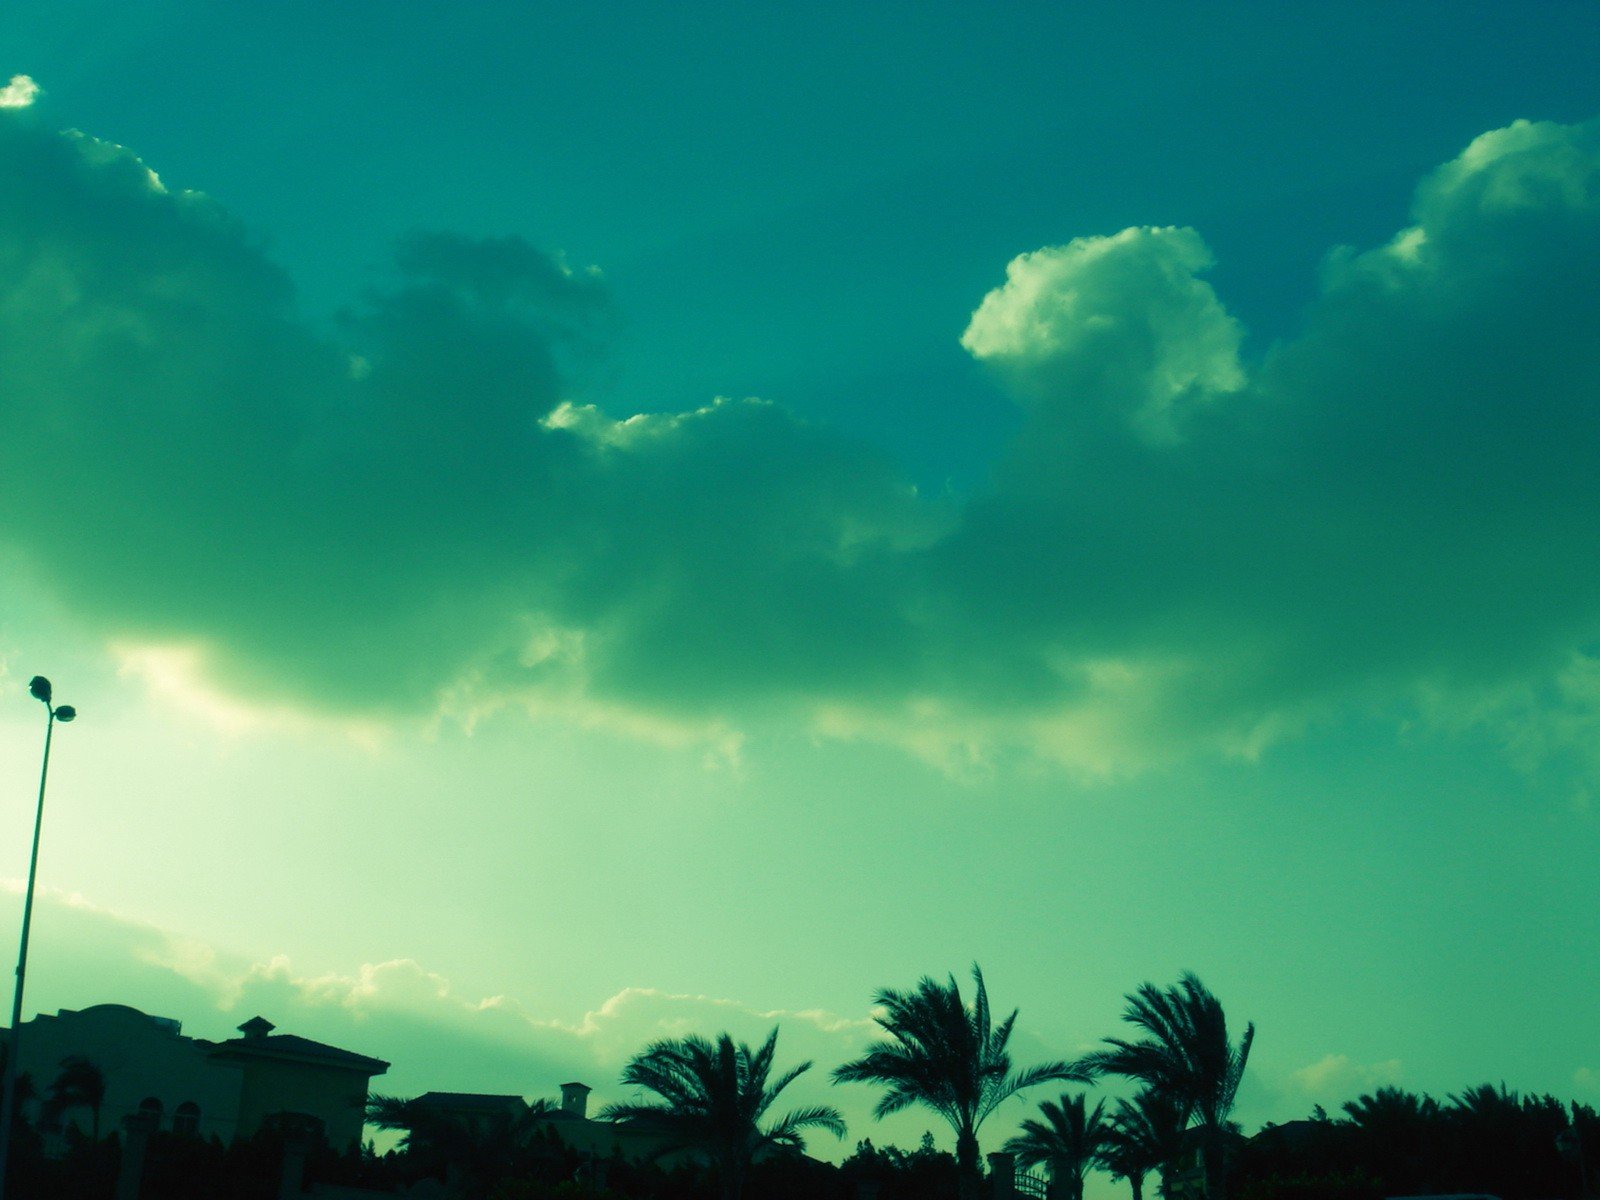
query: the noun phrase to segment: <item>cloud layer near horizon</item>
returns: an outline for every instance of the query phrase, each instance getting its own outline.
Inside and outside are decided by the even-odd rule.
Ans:
[[[395,278],[328,336],[296,315],[291,283],[235,221],[200,194],[170,191],[126,149],[41,126],[37,107],[0,114],[0,380],[0,538],[86,627],[107,641],[179,647],[223,686],[248,697],[393,715],[517,702],[655,733],[718,732],[777,715],[838,736],[880,738],[949,764],[1016,749],[1090,771],[1116,771],[1201,747],[1250,754],[1314,718],[1350,706],[1520,721],[1522,745],[1589,721],[1596,697],[1583,687],[1600,620],[1600,125],[1517,124],[1482,136],[1418,187],[1411,225],[1378,249],[1334,252],[1297,336],[1246,363],[1238,325],[1204,277],[1211,255],[1194,230],[1144,227],[1024,253],[978,308],[962,340],[1022,406],[1023,427],[981,494],[922,498],[887,455],[760,400],[720,400],[690,412],[611,416],[573,391],[616,324],[604,283],[518,241],[418,236],[401,248]]]
[[[386,1060],[391,1069],[370,1083],[374,1093],[413,1096],[432,1089],[556,1098],[560,1084],[573,1079],[591,1085],[590,1111],[629,1097],[618,1081],[630,1057],[656,1039],[726,1032],[753,1045],[778,1026],[780,1070],[809,1061],[814,1066],[784,1093],[784,1109],[823,1102],[842,1109],[850,1129],[845,1140],[817,1137],[808,1148],[819,1157],[838,1160],[861,1138],[910,1147],[930,1128],[941,1146],[949,1147],[949,1130],[919,1108],[879,1121],[870,1115],[879,1094],[870,1086],[830,1084],[832,1069],[860,1055],[879,1035],[863,990],[861,1013],[771,1009],[736,999],[669,992],[646,986],[626,987],[570,1020],[541,1012],[510,995],[474,997],[415,959],[399,959],[317,974],[300,970],[284,955],[256,961],[178,932],[111,912],[84,898],[44,891],[37,913],[53,932],[53,953],[37,960],[29,977],[38,1011],[116,1002],[180,1021],[187,1036],[220,1041],[257,1014],[289,1032]],[[1316,1101],[1332,1106],[1377,1086],[1405,1081],[1403,1065],[1394,1059],[1367,1065],[1333,1052],[1304,1066],[1269,1049],[1254,1056],[1241,1105],[1247,1123],[1298,1118]],[[1073,1045],[1053,1045],[1040,1038],[1024,1019],[1009,1043],[1018,1066],[1081,1055],[1111,1030],[1080,1030]],[[1049,1089],[1029,1092],[1005,1105],[984,1132],[986,1144],[998,1144]],[[0,916],[16,917],[20,884],[0,881]],[[1005,981],[989,978],[1002,1016],[1015,1005]],[[1101,1080],[1095,1090],[1113,1095],[1125,1088],[1114,1080]],[[1577,1087],[1593,1090],[1580,1069]]]
[[[618,1081],[626,1061],[655,1039],[728,1031],[738,1040],[756,1044],[778,1026],[780,1070],[811,1060],[816,1066],[784,1094],[787,1106],[829,1102],[849,1111],[853,1137],[893,1138],[914,1145],[925,1122],[914,1115],[879,1124],[869,1117],[874,1097],[869,1088],[833,1088],[828,1071],[862,1051],[877,1029],[865,1013],[848,1017],[826,1012],[766,1009],[734,999],[674,993],[648,987],[626,987],[571,1020],[536,1011],[512,996],[465,996],[451,981],[410,958],[362,964],[350,972],[306,973],[282,955],[258,962],[179,933],[110,912],[81,897],[44,893],[38,910],[54,932],[55,952],[35,966],[30,983],[43,1012],[67,996],[73,1008],[116,1002],[182,1021],[186,1035],[216,1041],[231,1037],[237,1024],[263,1014],[281,1029],[389,1061],[392,1068],[370,1084],[375,1093],[413,1096],[429,1090],[459,1090],[556,1099],[560,1084],[573,1079],[591,1085],[590,1112],[628,1097]],[[854,1144],[823,1136],[812,1144],[819,1156],[838,1157]],[[0,912],[15,916],[20,887],[8,880],[0,888]],[[1015,1042],[1027,1056],[1045,1057],[1038,1040],[1022,1034]]]

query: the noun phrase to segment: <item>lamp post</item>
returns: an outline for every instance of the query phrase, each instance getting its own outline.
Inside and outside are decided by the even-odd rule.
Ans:
[[[54,725],[58,720],[66,724],[77,716],[73,706],[52,704],[52,684],[44,676],[34,676],[29,685],[30,693],[47,707],[47,722],[29,870],[25,894],[19,952],[6,1060],[4,1071],[3,1098],[0,1102],[0,1200],[4,1198],[12,1128],[15,1110],[20,1046],[20,1028],[28,947],[50,748]]]

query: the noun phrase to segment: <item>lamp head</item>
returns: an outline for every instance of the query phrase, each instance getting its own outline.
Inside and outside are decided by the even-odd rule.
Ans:
[[[54,716],[57,721],[64,722],[70,722],[76,718],[76,711],[74,707],[69,705],[63,705],[54,708]]]
[[[48,705],[52,698],[52,686],[49,680],[42,676],[34,676],[30,682],[29,687],[30,692],[33,697]]]

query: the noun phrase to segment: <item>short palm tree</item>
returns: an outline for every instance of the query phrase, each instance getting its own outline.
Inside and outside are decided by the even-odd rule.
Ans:
[[[1026,1168],[1042,1165],[1047,1167],[1052,1185],[1052,1195],[1071,1200],[1082,1200],[1085,1175],[1092,1167],[1099,1165],[1107,1127],[1104,1117],[1104,1100],[1092,1110],[1087,1110],[1084,1093],[1063,1094],[1058,1101],[1044,1101],[1039,1108],[1042,1119],[1027,1119],[1022,1124],[1020,1133],[1007,1141],[1004,1148],[1016,1156],[1018,1164]]]
[[[458,1191],[464,1183],[484,1191],[496,1181],[514,1171],[523,1152],[554,1107],[542,1098],[518,1111],[507,1111],[471,1121],[442,1111],[418,1099],[373,1094],[368,1100],[365,1121],[373,1127],[404,1132],[400,1145],[423,1175],[443,1175],[450,1191]]]
[[[1232,1129],[1229,1119],[1254,1038],[1254,1024],[1248,1024],[1237,1046],[1231,1042],[1222,1005],[1192,972],[1184,974],[1176,985],[1163,989],[1146,982],[1128,996],[1124,1019],[1148,1035],[1139,1041],[1105,1038],[1109,1048],[1086,1056],[1079,1065],[1095,1073],[1108,1072],[1139,1080],[1147,1089],[1164,1094],[1186,1111],[1186,1121],[1199,1129],[1204,1159],[1207,1195],[1212,1200],[1225,1200],[1225,1156]]]
[[[1087,1073],[1064,1062],[1048,1062],[1014,1072],[1007,1046],[1018,1011],[994,1025],[981,969],[973,965],[975,992],[972,1005],[968,1007],[952,974],[945,985],[925,976],[912,991],[880,990],[873,999],[881,1011],[874,1020],[889,1037],[872,1045],[861,1058],[838,1068],[832,1075],[836,1082],[871,1082],[887,1089],[873,1110],[878,1119],[917,1104],[932,1110],[950,1125],[956,1136],[956,1156],[963,1194],[974,1195],[980,1179],[978,1129],[1002,1102],[1026,1088],[1049,1081],[1088,1082]]]
[[[1160,1170],[1179,1156],[1187,1118],[1187,1111],[1166,1094],[1145,1089],[1131,1100],[1119,1099],[1104,1136],[1101,1160],[1114,1179],[1128,1179],[1133,1200],[1142,1200],[1143,1181],[1147,1174]]]
[[[1420,1187],[1425,1172],[1422,1161],[1427,1146],[1438,1137],[1444,1122],[1438,1103],[1431,1098],[1393,1087],[1380,1087],[1374,1093],[1365,1094],[1342,1105],[1352,1130],[1357,1154],[1372,1173],[1386,1180],[1405,1180],[1408,1186]]]
[[[45,1102],[46,1111],[53,1117],[75,1108],[89,1108],[91,1116],[93,1140],[98,1142],[100,1135],[100,1117],[107,1085],[104,1073],[90,1059],[75,1055],[62,1059],[60,1072],[49,1086]]]
[[[722,1200],[739,1200],[751,1162],[776,1149],[804,1150],[804,1130],[818,1127],[843,1138],[847,1127],[836,1109],[824,1105],[797,1109],[763,1127],[762,1120],[780,1093],[812,1065],[809,1061],[798,1065],[769,1083],[778,1033],[776,1026],[756,1051],[722,1032],[714,1044],[696,1036],[656,1041],[634,1058],[623,1072],[622,1083],[650,1091],[658,1099],[610,1105],[599,1114],[601,1119],[619,1122],[657,1138],[657,1153],[690,1152],[706,1158],[717,1172]]]

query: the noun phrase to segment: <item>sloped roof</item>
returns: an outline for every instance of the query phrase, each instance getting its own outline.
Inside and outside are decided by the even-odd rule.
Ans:
[[[277,1058],[340,1067],[373,1075],[385,1073],[391,1064],[386,1061],[362,1055],[292,1034],[274,1034],[266,1036],[246,1036],[214,1044],[210,1056],[221,1058]]]
[[[498,1111],[513,1105],[527,1107],[524,1097],[513,1095],[430,1091],[415,1098],[414,1103],[458,1110],[475,1109]]]

